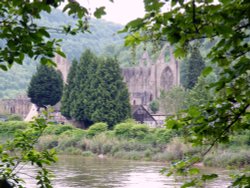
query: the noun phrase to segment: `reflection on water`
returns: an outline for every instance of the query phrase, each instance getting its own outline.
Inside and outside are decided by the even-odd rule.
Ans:
[[[79,156],[61,156],[57,164],[51,168],[56,176],[53,181],[54,187],[57,188],[126,188],[178,188],[181,184],[181,180],[177,181],[172,178],[174,177],[167,177],[159,173],[159,171],[166,166],[162,163],[149,162],[131,161],[121,160],[84,158]],[[211,188],[220,188],[227,187],[229,181],[227,176],[228,172],[227,171],[217,170],[216,173],[218,173],[220,178],[216,181],[205,186]],[[27,187],[35,187],[35,182],[33,182],[27,176],[26,179],[28,183]],[[24,171],[31,173],[35,170],[29,167],[29,168]],[[206,171],[210,171],[207,168]]]

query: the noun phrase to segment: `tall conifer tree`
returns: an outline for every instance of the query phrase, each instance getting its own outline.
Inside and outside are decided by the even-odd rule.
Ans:
[[[61,112],[65,117],[70,118],[70,106],[71,108],[70,102],[74,96],[73,96],[71,91],[76,87],[75,84],[77,65],[78,64],[76,60],[73,60],[67,79],[67,83],[65,85],[61,102]]]
[[[97,84],[92,84],[93,90],[96,88],[95,95],[96,99],[92,102],[92,112],[91,117],[92,121],[97,122],[105,122],[112,126],[130,117],[131,110],[130,112],[129,96],[127,88],[122,78],[120,69],[118,64],[116,60],[111,58],[106,58],[108,59],[101,60],[97,69],[95,78],[93,81]]]
[[[201,73],[205,66],[205,63],[202,57],[198,48],[196,47],[194,47],[191,52],[191,55],[187,63],[188,63],[187,68],[186,81],[184,87],[190,89],[192,89],[194,87],[198,80],[198,78],[201,74]]]
[[[32,98],[31,99],[31,102],[35,104],[38,108],[38,110],[42,107],[46,108],[47,104],[52,106],[59,102],[61,98],[63,90],[63,81],[61,73],[57,71],[52,67],[49,67],[45,65],[39,65],[37,69],[37,72],[32,76],[30,84],[28,88],[28,97]]]

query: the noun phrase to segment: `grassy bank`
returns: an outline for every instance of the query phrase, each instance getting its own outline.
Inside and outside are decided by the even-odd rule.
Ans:
[[[145,125],[137,124],[132,121],[128,121],[115,126],[114,130],[108,130],[106,123],[98,123],[92,126],[89,130],[84,130],[76,128],[71,125],[51,125],[45,130],[44,134],[40,139],[37,145],[38,149],[50,149],[55,148],[59,154],[65,154],[82,155],[88,157],[101,155],[122,159],[161,161],[169,161],[183,158],[200,152],[200,148],[193,148],[190,144],[184,143],[183,139],[179,136],[177,132],[171,132],[163,128],[150,128]],[[250,146],[250,139],[249,134],[247,131],[246,133],[232,137],[230,144],[219,146],[204,159],[204,164],[208,166],[228,167],[229,166],[241,167],[250,165],[250,156],[249,152]],[[25,129],[30,124],[19,121],[10,121],[6,122],[0,122],[0,134],[2,143],[7,139],[11,139],[16,131]]]

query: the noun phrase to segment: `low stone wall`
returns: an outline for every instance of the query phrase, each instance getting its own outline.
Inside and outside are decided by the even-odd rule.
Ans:
[[[18,98],[16,99],[4,99],[0,100],[0,114],[15,114],[19,115],[24,118],[26,117],[29,112],[31,108],[32,103],[31,103],[29,98]]]

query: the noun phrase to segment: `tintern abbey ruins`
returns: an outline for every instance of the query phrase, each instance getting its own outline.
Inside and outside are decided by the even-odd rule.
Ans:
[[[173,55],[171,47],[165,45],[162,49],[158,57],[153,61],[145,50],[137,66],[126,68],[122,68],[121,71],[128,88],[130,95],[130,102],[133,107],[137,106],[142,106],[147,107],[150,103],[150,102],[159,97],[162,90],[167,91],[172,87],[179,84],[180,80],[179,71],[179,64],[175,59]],[[0,113],[16,113],[24,117],[28,114],[31,106],[31,104],[27,98],[25,104],[23,98],[18,99],[7,99],[0,101]],[[57,68],[61,71],[63,76],[64,82],[66,82],[67,77],[70,67],[70,62],[62,57],[57,55],[55,58],[55,62],[57,63]],[[170,58],[166,62],[166,57]]]
[[[156,61],[157,62],[153,62],[146,51],[144,53],[140,60],[138,67],[126,68],[122,68],[122,74],[127,85],[130,95],[130,101],[131,105],[147,105],[153,100],[159,97],[162,90],[167,91],[173,86],[179,85],[179,67],[178,63],[173,56],[171,48],[165,45]],[[166,63],[165,58],[166,53],[169,53],[170,60]]]
[[[175,59],[173,55],[171,47],[165,45],[162,49],[158,57],[154,62],[148,55],[147,51],[144,52],[137,66],[128,68],[123,68],[121,69],[124,80],[127,84],[130,95],[130,101],[131,105],[143,105],[147,106],[153,100],[160,96],[161,90],[167,91],[173,86],[179,85],[180,80],[179,71],[179,64]],[[64,81],[66,81],[67,75],[69,71],[70,63],[65,59],[59,56],[56,56],[55,60],[57,63],[58,68],[63,74]],[[166,62],[165,58],[167,53],[169,57],[169,62]]]

